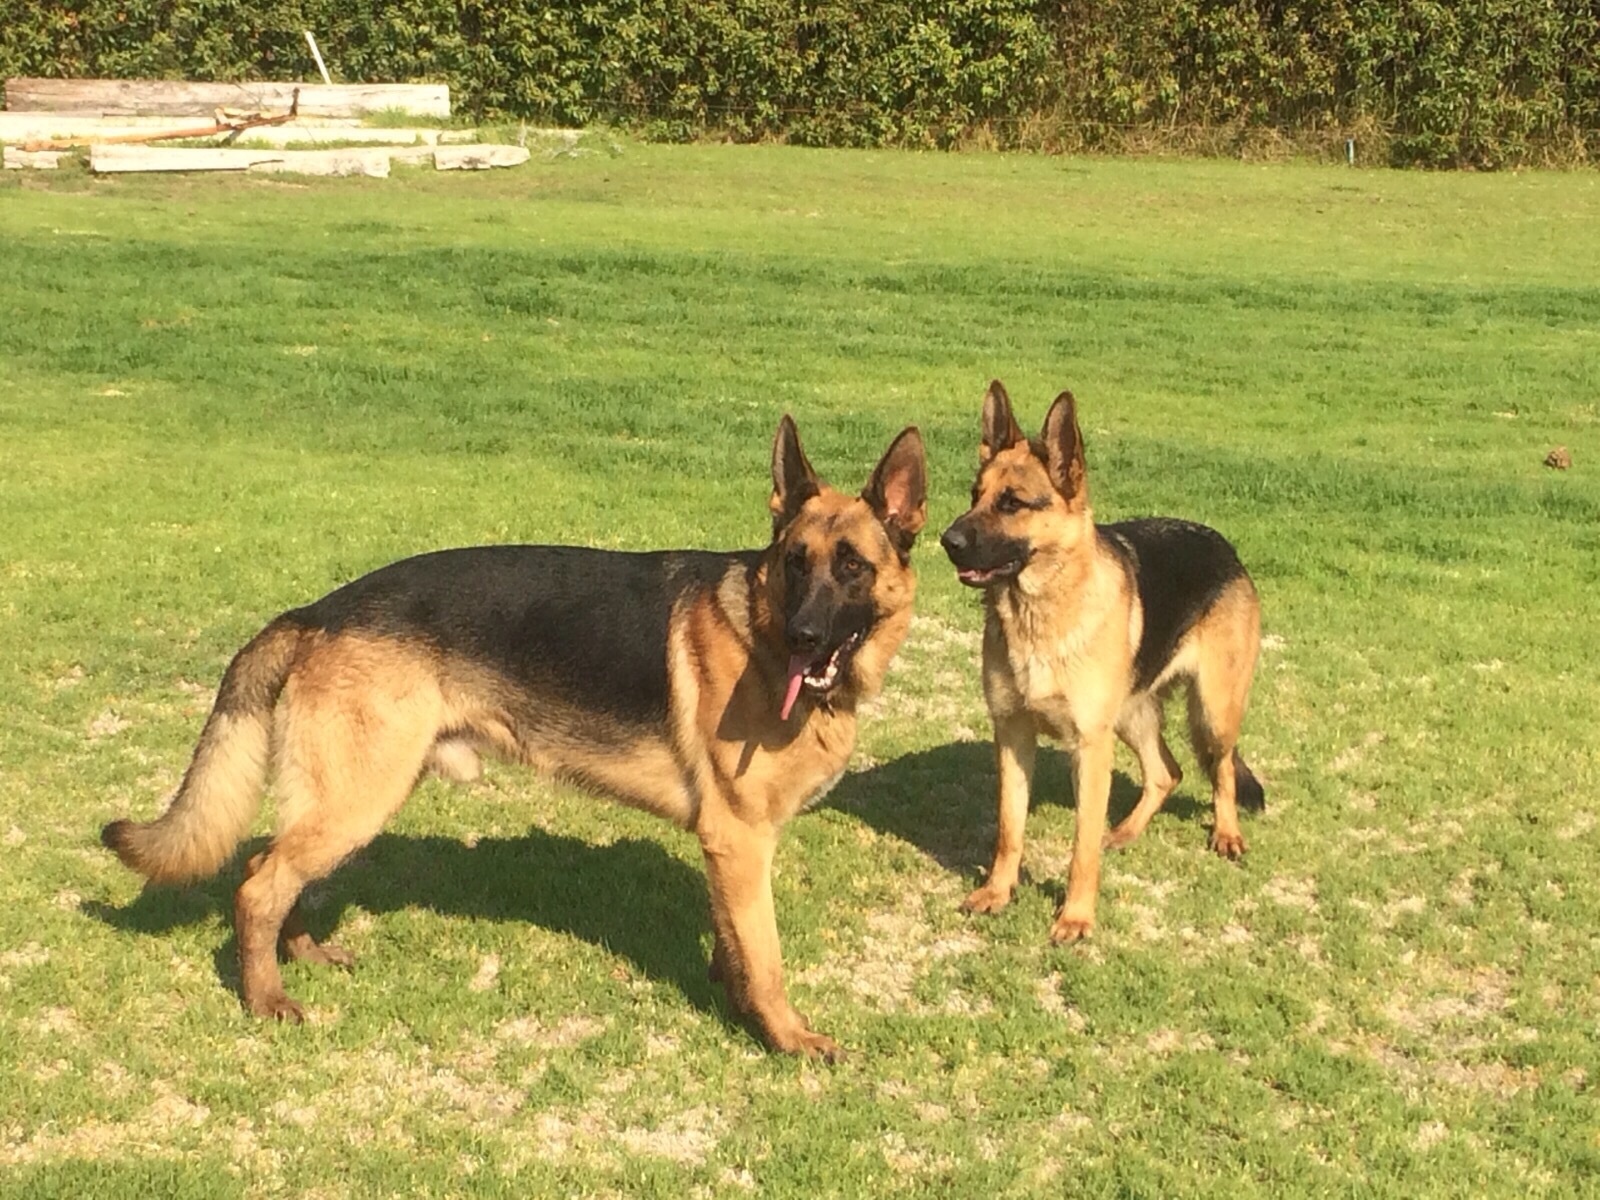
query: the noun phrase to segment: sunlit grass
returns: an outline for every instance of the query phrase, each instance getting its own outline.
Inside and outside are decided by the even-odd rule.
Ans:
[[[0,1178],[22,1194],[737,1194],[1434,1195],[1582,1194],[1597,1162],[1595,717],[1600,567],[1600,183],[1593,175],[1439,176],[1285,167],[626,146],[463,179],[408,171],[386,181],[0,179],[0,843]],[[696,846],[670,828],[501,767],[473,789],[428,784],[371,849],[312,892],[313,922],[361,956],[354,975],[285,971],[318,1020],[301,1030],[260,1026],[238,1009],[228,908],[238,869],[196,890],[148,895],[94,841],[111,815],[151,815],[180,775],[226,658],[266,619],[376,565],[426,548],[487,541],[558,540],[620,547],[756,545],[764,536],[769,438],[789,410],[823,474],[856,487],[898,427],[919,423],[930,447],[933,532],[964,507],[983,385],[1000,375],[1031,425],[1062,386],[1080,398],[1099,514],[1173,513],[1216,524],[1237,543],[1264,596],[1267,643],[1244,743],[1270,794],[1242,868],[1208,856],[1195,770],[1139,845],[1109,861],[1097,939],[1076,951],[1046,945],[1070,847],[1072,815],[1064,760],[1045,757],[1018,902],[992,921],[955,911],[991,849],[992,769],[975,666],[979,615],[930,537],[918,551],[920,620],[831,805],[792,826],[776,882],[793,999],[856,1056],[827,1070],[763,1056],[703,977],[709,932]],[[1571,472],[1540,465],[1555,444],[1572,448]]]

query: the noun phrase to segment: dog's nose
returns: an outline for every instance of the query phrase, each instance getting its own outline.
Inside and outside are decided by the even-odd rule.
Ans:
[[[787,638],[792,652],[800,654],[815,653],[824,642],[824,632],[814,622],[798,619],[789,622],[786,628]]]
[[[944,531],[941,537],[941,544],[948,554],[952,555],[963,551],[969,548],[972,540],[969,531],[962,526],[960,522],[956,522]]]

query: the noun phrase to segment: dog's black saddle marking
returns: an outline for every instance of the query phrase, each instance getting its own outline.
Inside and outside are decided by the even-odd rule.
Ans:
[[[668,704],[667,631],[674,606],[689,591],[715,586],[731,568],[754,569],[762,552],[665,551],[636,553],[563,546],[508,545],[445,550],[409,558],[376,570],[285,616],[304,626],[331,633],[362,632],[404,640],[421,640],[447,656],[457,656],[506,679],[531,700],[546,694],[573,707],[631,725],[664,723]]]
[[[1233,546],[1218,531],[1196,523],[1168,518],[1145,518],[1098,526],[1099,534],[1132,573],[1144,613],[1143,635],[1135,658],[1135,691],[1148,689],[1170,661],[1184,635],[1215,604],[1229,584],[1246,574]]]

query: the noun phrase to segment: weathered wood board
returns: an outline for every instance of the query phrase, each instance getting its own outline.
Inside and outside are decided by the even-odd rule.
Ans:
[[[299,112],[309,116],[358,116],[394,108],[418,116],[441,118],[451,115],[447,84],[359,84],[337,85],[271,82],[222,83],[208,82],[13,78],[6,81],[6,109],[18,110],[133,115],[209,116],[219,107],[235,110],[282,112],[289,108],[295,87],[300,88]]]
[[[0,111],[0,141],[12,143],[60,138],[89,138],[190,127],[197,123],[196,119],[165,116],[126,116],[102,117],[97,114]],[[316,137],[331,138],[348,136],[337,132],[363,129],[361,118],[302,117],[280,128],[288,130],[318,130]],[[391,133],[399,131],[385,129],[371,132]],[[264,131],[281,127],[260,127]],[[209,112],[199,123],[211,117]]]
[[[285,146],[297,141],[316,146],[325,142],[352,142],[369,146],[424,146],[471,137],[470,130],[368,130],[357,125],[304,125],[292,121],[286,125],[262,125],[250,130],[243,130],[231,141],[224,141],[226,134],[210,133],[203,141],[231,144],[258,144],[262,146]],[[83,146],[100,141],[134,141],[172,130],[193,130],[197,117],[169,119],[161,125],[127,125],[98,117],[90,126],[80,122],[5,122],[6,114],[0,114],[0,141],[23,145],[29,142],[71,141]],[[187,146],[189,139],[165,142],[166,146]]]
[[[7,144],[3,149],[3,168],[8,169],[21,169],[25,168],[51,170],[57,169],[60,157],[67,152],[58,150],[26,151]]]
[[[524,147],[499,144],[473,144],[469,145],[439,146],[434,151],[434,165],[437,170],[477,170],[521,165],[530,159],[530,151]]]
[[[262,172],[341,176],[361,175],[376,178],[386,178],[390,175],[392,150],[384,148],[347,148],[341,149],[310,151],[278,151],[275,157],[250,166],[251,172]]]
[[[322,150],[294,150],[223,148],[191,148],[117,144],[93,146],[90,155],[90,169],[97,173],[192,171],[245,171],[282,172],[319,175],[362,175],[386,178],[390,171],[390,150],[383,148],[353,148]]]

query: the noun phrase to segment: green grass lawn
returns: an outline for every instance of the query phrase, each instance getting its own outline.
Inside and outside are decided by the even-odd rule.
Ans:
[[[6,176],[0,185],[0,1191],[8,1196],[531,1195],[1593,1196],[1600,1167],[1600,831],[1592,811],[1600,715],[1600,174],[1424,175],[1301,167],[631,146],[472,177],[400,170],[388,182]],[[857,488],[896,429],[915,421],[928,443],[932,493],[915,628],[834,797],[789,829],[775,882],[793,1002],[855,1053],[833,1069],[764,1055],[704,978],[711,933],[696,843],[668,826],[498,765],[471,788],[428,782],[372,847],[310,893],[311,923],[358,953],[354,974],[285,968],[314,1019],[299,1029],[258,1024],[239,1009],[229,909],[239,866],[193,890],[148,894],[95,840],[111,816],[150,817],[178,781],[225,661],[268,617],[391,559],[451,544],[555,540],[624,548],[756,545],[766,537],[769,439],[787,410],[828,478]],[[1208,797],[1180,741],[1187,780],[1139,844],[1108,860],[1096,938],[1081,948],[1047,944],[1073,836],[1066,760],[1044,755],[1018,901],[995,919],[957,911],[992,849],[992,768],[976,667],[980,611],[938,551],[936,533],[965,506],[984,384],[1002,377],[1031,428],[1062,386],[1078,394],[1101,519],[1161,512],[1214,523],[1236,542],[1263,595],[1267,639],[1242,746],[1269,788],[1242,866],[1207,853]],[[1123,752],[1113,814],[1135,799]],[[1540,465],[1556,444],[1571,447],[1572,471]]]

